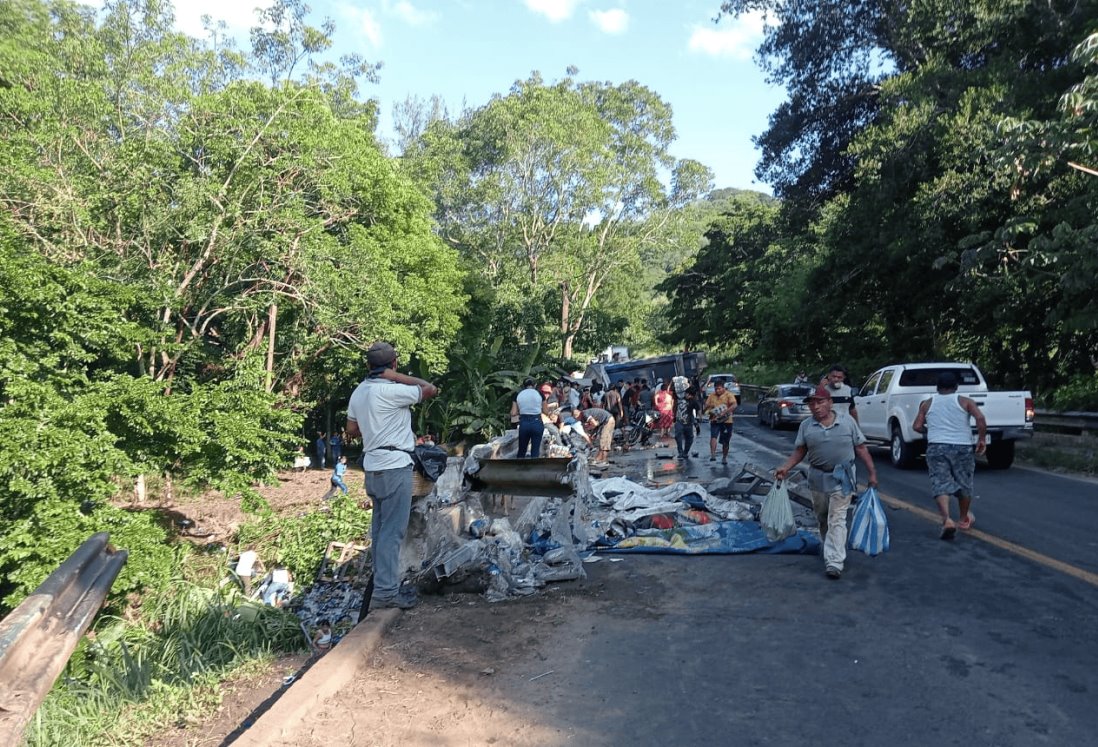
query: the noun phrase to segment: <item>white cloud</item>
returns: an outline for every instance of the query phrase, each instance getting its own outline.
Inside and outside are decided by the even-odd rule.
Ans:
[[[349,29],[352,34],[361,33],[375,50],[382,46],[382,34],[381,27],[375,16],[370,10],[363,8],[358,8],[348,4],[343,4],[340,9],[341,14],[349,20]]]
[[[388,10],[409,24],[415,26],[425,25],[431,23],[437,19],[438,15],[436,12],[420,10],[407,0],[399,0],[390,6],[386,5]]]
[[[581,0],[524,0],[525,4],[529,10],[545,16],[551,22],[556,23],[565,20],[571,16],[575,8]]]
[[[228,32],[233,35],[245,33],[257,23],[256,8],[267,8],[273,4],[273,0],[251,0],[251,2],[226,2],[226,0],[174,0],[175,10],[176,28],[187,35],[195,37],[205,37],[201,19],[203,15],[209,15],[215,25],[218,21],[224,21],[228,28]]]
[[[718,26],[712,25],[694,25],[687,47],[690,51],[717,57],[729,57],[737,59],[749,59],[763,37],[764,29],[764,15],[760,12],[751,12],[735,19],[730,24]]]
[[[624,10],[619,8],[602,11],[590,11],[588,15],[593,23],[603,32],[609,34],[621,34],[627,29],[629,18],[628,14]]]

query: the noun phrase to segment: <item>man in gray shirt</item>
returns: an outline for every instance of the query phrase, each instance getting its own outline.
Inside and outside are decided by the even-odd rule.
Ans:
[[[411,424],[411,406],[437,395],[439,389],[428,381],[397,372],[397,351],[388,343],[376,342],[367,350],[368,376],[355,390],[349,402],[346,431],[350,437],[362,436],[366,491],[373,503],[371,533],[374,564],[374,587],[369,609],[394,608],[409,609],[417,603],[414,591],[401,589],[399,555],[410,517],[413,461],[411,455],[415,446],[415,436]]]
[[[785,479],[791,469],[807,457],[810,466],[809,483],[822,540],[826,575],[832,579],[840,579],[845,563],[847,535],[847,513],[857,486],[854,461],[856,456],[866,465],[869,486],[877,486],[877,477],[873,460],[865,444],[866,440],[858,425],[848,414],[832,410],[832,398],[828,387],[822,385],[803,401],[810,406],[813,417],[802,422],[797,434],[793,453],[774,473],[779,481]]]

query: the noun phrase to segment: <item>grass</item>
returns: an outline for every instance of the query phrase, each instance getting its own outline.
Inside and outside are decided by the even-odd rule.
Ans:
[[[244,598],[234,589],[212,590],[179,580],[145,612],[146,623],[134,623],[115,618],[101,618],[95,632],[75,653],[63,678],[56,684],[25,732],[28,746],[129,745],[137,743],[161,730],[196,720],[211,712],[220,701],[220,681],[270,660],[275,652],[302,650],[306,644],[294,616]]]
[[[1019,449],[1017,453],[1017,459],[1021,462],[1050,470],[1074,472],[1094,475],[1098,474],[1098,457],[1092,452],[1084,452],[1049,446],[1026,445],[1025,449]]]

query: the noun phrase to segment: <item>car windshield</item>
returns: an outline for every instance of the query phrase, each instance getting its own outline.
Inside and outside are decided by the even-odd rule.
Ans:
[[[714,376],[711,381],[713,385],[720,383],[724,384],[733,383],[736,381],[735,377],[731,375],[722,375],[718,376]]]
[[[791,397],[806,397],[813,393],[812,387],[805,385],[789,385],[781,388],[781,395]]]

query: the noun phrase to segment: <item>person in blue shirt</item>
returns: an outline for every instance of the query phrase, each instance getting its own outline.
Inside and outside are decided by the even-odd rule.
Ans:
[[[329,446],[333,462],[337,463],[342,455],[342,450],[343,442],[342,435],[338,432],[333,431],[329,439]]]
[[[317,436],[314,443],[315,465],[317,469],[324,469],[326,465],[327,439],[325,432],[317,431]]]
[[[346,456],[340,456],[335,465],[333,473],[331,477],[331,487],[323,497],[323,500],[327,501],[334,496],[338,489],[344,494],[348,494],[348,489],[344,482],[343,478],[347,469],[347,460]]]

